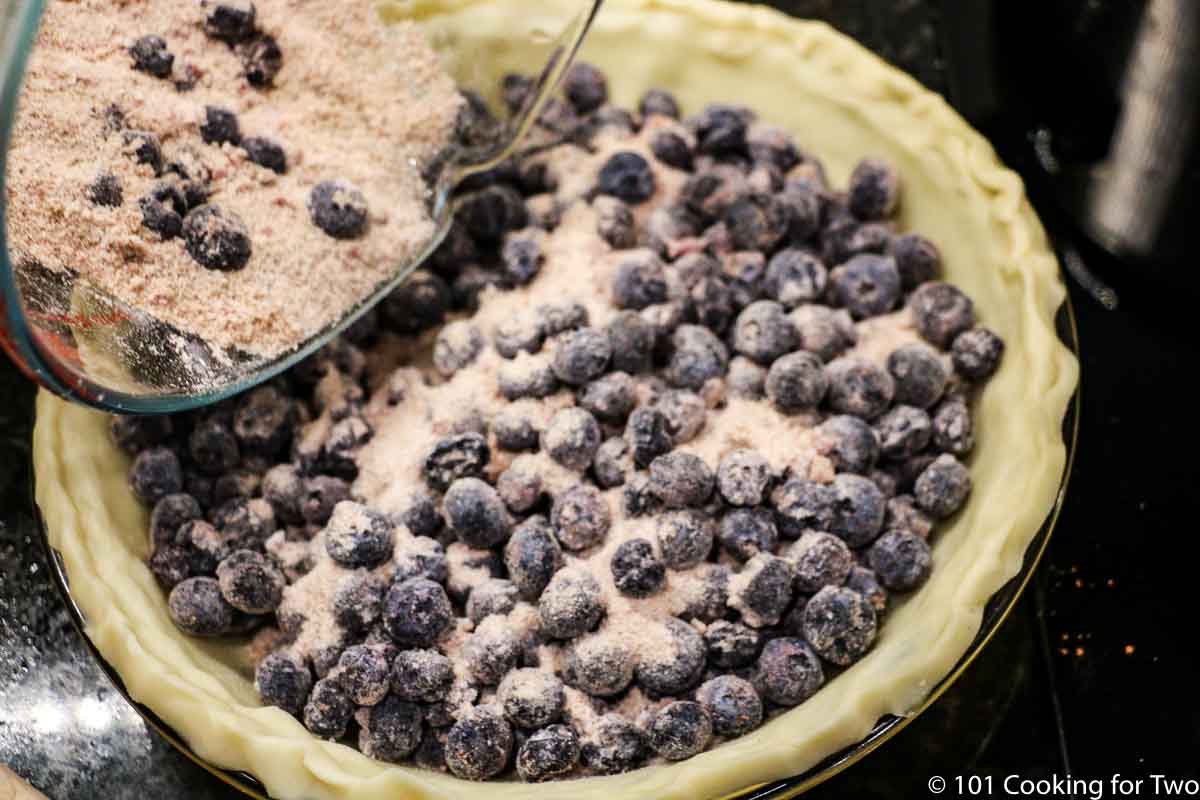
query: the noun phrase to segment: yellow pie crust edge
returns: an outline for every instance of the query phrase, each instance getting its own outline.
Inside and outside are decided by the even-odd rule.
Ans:
[[[883,714],[910,714],[964,653],[980,627],[982,610],[990,596],[1019,571],[1024,553],[1054,504],[1067,459],[1061,425],[1078,377],[1077,361],[1055,335],[1054,317],[1066,297],[1054,256],[1017,176],[999,163],[991,147],[936,95],[825,25],[799,21],[765,8],[731,5],[712,0],[607,0],[582,56],[608,71],[614,100],[628,107],[650,85],[672,89],[688,112],[710,101],[741,102],[794,132],[802,146],[823,160],[835,185],[843,185],[855,161],[867,154],[887,157],[898,166],[905,181],[901,225],[931,237],[943,251],[946,277],[972,295],[982,320],[1008,342],[1003,365],[978,399],[978,443],[969,464],[976,487],[965,509],[936,535],[932,579],[889,614],[873,650],[804,703],[752,733],[680,763],[650,766],[627,774],[543,784],[469,783],[446,775],[374,762],[348,746],[317,740],[284,711],[260,706],[247,668],[233,645],[187,638],[172,627],[162,593],[145,566],[147,515],[126,486],[127,458],[109,441],[106,416],[41,393],[33,442],[38,501],[52,546],[60,552],[90,639],[123,680],[132,698],[146,705],[182,736],[199,756],[216,765],[253,774],[277,800],[382,800],[477,797],[550,800],[712,798],[801,772],[865,736]],[[570,3],[523,0],[417,0],[396,7],[397,13],[421,17],[445,44],[492,54],[501,70],[521,65],[513,34],[554,26]]]

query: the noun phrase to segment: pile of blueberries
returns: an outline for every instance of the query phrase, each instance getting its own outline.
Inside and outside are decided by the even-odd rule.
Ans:
[[[434,366],[447,377],[470,365],[490,343],[513,366],[522,352],[542,359],[499,377],[498,392],[510,399],[573,391],[575,400],[541,430],[513,406],[490,419],[465,418],[424,457],[424,488],[392,519],[353,501],[354,453],[373,433],[364,417],[363,352],[383,330],[413,335],[441,324],[447,311],[473,309],[483,286],[512,287],[533,279],[543,259],[531,225],[554,229],[548,172],[528,164],[506,164],[466,187],[455,228],[430,263],[345,335],[274,383],[208,410],[167,418],[117,418],[112,426],[117,442],[135,456],[129,477],[135,494],[151,506],[152,571],[170,593],[168,607],[178,627],[196,636],[238,633],[271,621],[284,585],[304,572],[264,543],[278,529],[301,542],[324,530],[328,555],[349,571],[331,601],[344,643],[304,658],[280,648],[260,661],[255,682],[264,700],[296,715],[318,737],[341,738],[356,720],[361,750],[384,761],[406,760],[480,781],[514,769],[525,780],[628,771],[654,755],[675,761],[752,730],[774,711],[797,705],[870,649],[890,593],[914,591],[930,576],[932,527],[961,508],[972,486],[962,459],[975,444],[968,395],[998,367],[1004,344],[976,322],[970,298],[938,278],[939,251],[924,238],[891,230],[900,192],[898,176],[880,160],[862,161],[844,195],[828,188],[819,164],[744,109],[716,105],[651,138],[656,159],[692,173],[679,196],[661,200],[644,226],[635,226],[630,207],[655,195],[655,175],[643,155],[618,152],[601,169],[592,198],[600,235],[629,256],[614,273],[613,297],[622,310],[603,328],[589,326],[586,308],[567,299],[489,337],[466,319],[443,325],[435,341]],[[585,567],[564,567],[563,551],[584,555],[603,542],[614,522],[601,492],[619,489],[625,517],[652,517],[655,536],[623,542],[607,565],[618,591],[634,599],[662,592],[670,571],[710,565],[693,607],[663,623],[667,644],[636,655],[605,637],[587,637],[607,612],[598,580]],[[715,468],[678,447],[700,434],[715,394],[769,403],[783,413],[815,413],[837,475],[828,484],[774,471],[763,454],[743,448],[725,454]],[[603,73],[581,63],[541,120],[545,128],[584,148],[604,129],[637,130],[637,116],[608,106]],[[882,365],[844,355],[855,341],[855,321],[895,311],[906,302],[922,341],[898,347]],[[548,499],[539,476],[518,462],[489,483],[486,468],[496,451],[541,451],[580,477],[576,485]],[[464,594],[451,585],[444,547],[456,541],[484,554],[471,564],[492,576]],[[476,624],[461,651],[472,694],[449,701],[456,688],[454,665],[437,644],[462,616]],[[610,709],[632,686],[666,703],[650,717],[631,721]],[[520,600],[536,606],[539,626],[532,642],[497,624]],[[582,734],[565,713],[564,685],[592,697],[598,717]],[[653,90],[642,99],[640,115],[680,116],[672,96]],[[537,669],[542,642],[562,647],[560,675]],[[301,426],[318,415],[329,416],[328,434],[315,444]],[[505,97],[516,107],[529,83],[514,77],[505,80]],[[368,571],[391,558],[397,569],[388,586]],[[393,525],[402,523],[417,538],[397,553]],[[313,393],[319,378],[338,375],[340,391]],[[287,640],[302,622],[282,614],[275,622]],[[639,405],[636,383],[649,381],[653,398]],[[387,385],[387,402],[403,403],[404,387]]]
[[[247,264],[253,247],[245,223],[233,212],[209,201],[211,173],[186,145],[166,159],[159,138],[150,132],[126,129],[124,111],[113,105],[104,114],[105,134],[121,133],[126,154],[138,163],[149,165],[161,180],[139,202],[143,225],[166,241],[182,235],[187,253],[204,268],[226,271],[240,270]],[[247,0],[231,0],[207,6],[203,30],[213,41],[232,48],[242,61],[245,80],[259,90],[269,90],[282,65],[282,52],[275,38],[257,28],[255,5]],[[345,181],[331,180],[319,183],[311,190],[307,205],[313,225],[335,239],[359,238],[367,229],[368,211],[363,193]],[[248,160],[282,175],[287,172],[287,156],[280,142],[265,136],[242,136],[237,115],[226,107],[208,105],[199,128],[201,142],[218,147],[227,143],[242,149]],[[179,92],[192,90],[200,74],[194,65],[177,65],[166,39],[149,33],[136,39],[129,49],[133,69],[163,80],[171,80]],[[85,194],[96,206],[119,207],[125,198],[118,176],[103,170],[87,188]]]

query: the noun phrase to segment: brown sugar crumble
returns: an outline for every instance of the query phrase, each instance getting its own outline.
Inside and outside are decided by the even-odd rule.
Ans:
[[[120,302],[219,347],[267,358],[283,354],[338,319],[428,244],[435,231],[421,168],[449,142],[462,99],[419,30],[410,24],[383,25],[372,2],[164,0],[55,0],[47,5],[27,72],[7,163],[7,236],[15,261],[78,275]]]

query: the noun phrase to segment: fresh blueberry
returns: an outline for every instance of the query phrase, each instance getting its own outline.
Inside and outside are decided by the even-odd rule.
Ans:
[[[612,354],[611,345],[608,337],[601,329],[586,327],[565,334],[556,351],[552,363],[552,368],[560,381],[573,386],[580,386],[599,377],[606,371]]]
[[[541,437],[541,449],[555,461],[565,467],[577,472],[583,472],[589,467],[601,441],[601,434],[599,426],[594,417],[584,409],[576,407],[569,407],[561,410],[554,415]]]
[[[932,439],[935,449],[957,456],[964,456],[973,449],[975,440],[973,421],[967,404],[961,397],[951,397],[938,405],[932,419]]]
[[[527,782],[538,782],[564,775],[574,769],[580,758],[581,752],[579,737],[573,728],[567,725],[555,724],[536,731],[521,744],[517,754],[515,764],[518,775]]]
[[[150,518],[150,539],[153,550],[169,545],[182,543],[176,537],[181,526],[187,522],[202,517],[202,510],[200,504],[192,495],[184,493],[173,493],[163,497],[155,503]]]
[[[734,350],[763,365],[769,365],[781,356],[795,349],[798,344],[797,330],[780,303],[770,300],[760,300],[749,305],[738,315],[733,331],[732,340]]]
[[[695,686],[703,675],[706,659],[706,647],[703,637],[687,623],[672,617],[663,622],[663,633],[669,641],[669,646],[658,648],[649,648],[640,654],[636,669],[636,681],[646,691],[656,697],[677,696]]]
[[[349,498],[350,494],[349,484],[343,480],[332,476],[318,475],[304,480],[304,493],[301,501],[300,510],[305,522],[314,525],[323,526],[329,519],[337,504]]]
[[[496,491],[506,507],[515,513],[524,513],[530,510],[542,500],[543,484],[541,473],[534,465],[520,461],[515,462],[496,479]]]
[[[526,285],[538,274],[544,260],[544,256],[539,239],[532,236],[518,236],[510,234],[506,239],[501,251],[501,260],[502,270],[506,277],[516,285]]]
[[[925,539],[908,531],[892,530],[879,537],[867,552],[867,560],[878,579],[887,589],[903,592],[911,591],[917,588],[927,580],[932,569],[932,553]]]
[[[209,203],[192,209],[183,220],[182,234],[187,252],[197,263],[206,268],[224,271],[235,271],[244,268],[252,255],[252,245],[248,229],[242,220],[235,213]]]
[[[216,575],[222,595],[229,604],[240,611],[250,614],[264,614],[275,610],[281,601],[285,582],[284,576],[269,558],[259,553],[248,550],[237,550],[220,562],[216,570]]]
[[[490,617],[476,627],[475,631],[464,639],[460,656],[467,673],[473,683],[486,686],[493,686],[499,683],[506,674],[516,666],[521,654],[521,642],[516,632],[507,626],[503,617]]]
[[[238,49],[245,77],[251,85],[262,88],[271,86],[282,65],[282,52],[276,39],[272,35],[260,33],[242,44]]]
[[[385,587],[383,581],[366,570],[360,570],[350,573],[339,580],[334,592],[331,606],[335,620],[340,627],[353,634],[363,633],[376,623],[380,616],[380,608]]]
[[[879,582],[876,575],[871,569],[861,566],[853,567],[845,585],[865,598],[875,611],[877,616],[883,614],[887,607],[888,593]]]
[[[731,359],[726,378],[726,388],[735,397],[746,399],[761,399],[765,394],[766,369],[747,358],[739,355]]]
[[[825,195],[808,185],[789,179],[785,184],[784,190],[778,195],[788,211],[789,217],[788,238],[795,244],[811,243],[820,230]]]
[[[184,547],[167,544],[155,548],[150,558],[147,562],[147,566],[161,587],[168,592],[191,575],[191,568],[192,556]]]
[[[544,517],[536,516],[530,518],[517,527],[504,548],[504,563],[508,571],[509,579],[513,582],[524,599],[532,601],[538,598],[562,563],[562,553],[552,529]]]
[[[615,154],[605,163],[598,174],[597,189],[599,193],[614,196],[628,204],[639,204],[650,198],[655,192],[656,182],[652,167],[642,155],[629,151],[623,151]]]
[[[307,201],[307,207],[312,223],[326,234],[336,239],[351,239],[360,237],[367,230],[368,220],[368,207],[366,199],[362,192],[350,183],[339,180],[329,180],[318,183],[311,191]]]
[[[168,612],[175,625],[187,634],[194,636],[218,636],[228,633],[233,626],[235,609],[223,597],[217,580],[210,577],[191,577],[177,584],[171,591],[168,598]]]
[[[713,731],[718,736],[734,737],[743,735],[757,728],[763,720],[762,702],[757,692],[749,681],[733,675],[721,675],[701,685],[696,694],[696,699],[711,719]]]
[[[795,565],[795,585],[797,590],[806,594],[814,593],[826,586],[839,586],[844,583],[855,563],[854,555],[844,541],[833,535],[818,531],[808,531],[787,550],[786,557]]]
[[[919,286],[910,297],[908,303],[914,317],[917,330],[924,339],[941,348],[947,348],[959,334],[971,328],[976,323],[973,302],[960,289],[947,283],[932,281]]]
[[[518,191],[505,184],[493,184],[463,198],[459,210],[464,226],[474,239],[482,243],[492,243],[500,241],[506,233],[524,228],[529,222],[523,198]]]
[[[623,485],[626,479],[626,475],[634,469],[634,463],[629,444],[623,439],[619,437],[614,437],[603,442],[597,451],[592,466],[593,474],[597,485],[604,489],[612,488]]]
[[[617,267],[612,283],[613,301],[618,308],[639,310],[666,300],[668,290],[662,262],[653,252],[646,250],[630,251]]]
[[[291,437],[295,410],[293,404],[277,387],[267,385],[254,390],[243,397],[233,417],[232,429],[241,449],[247,452],[269,457],[274,456],[287,445]]]
[[[666,568],[662,561],[655,555],[653,545],[646,539],[637,538],[628,540],[622,543],[613,554],[610,564],[615,586],[623,594],[633,597],[647,597],[656,593],[662,588],[666,577]]]
[[[314,684],[307,703],[303,711],[303,721],[307,729],[316,736],[331,740],[340,739],[345,733],[354,711],[354,704],[339,678],[328,676],[319,680]]]
[[[717,535],[719,541],[723,549],[738,561],[747,561],[760,553],[768,553],[772,552],[778,540],[778,533],[773,516],[770,511],[764,509],[738,508],[728,512],[722,517]]]
[[[145,164],[151,167],[155,175],[161,174],[163,164],[161,146],[158,139],[154,134],[142,131],[125,131],[123,135],[124,152],[133,157],[136,163]]]
[[[128,50],[133,60],[133,68],[159,78],[168,78],[173,70],[174,56],[167,48],[167,43],[163,38],[153,35],[147,35],[137,38]]]
[[[594,697],[611,697],[620,693],[632,682],[636,663],[633,653],[619,641],[603,635],[592,635],[575,640],[565,651],[563,657],[563,676],[568,684]]]
[[[772,251],[788,232],[791,216],[788,206],[780,199],[770,194],[753,193],[732,202],[725,211],[723,220],[735,250],[750,250],[766,252]]]
[[[957,373],[972,381],[985,380],[993,374],[998,366],[1004,351],[1004,342],[999,336],[987,328],[975,327],[962,333],[954,338],[951,348],[952,359]]]
[[[672,442],[677,445],[690,441],[698,435],[706,424],[707,408],[703,399],[695,392],[684,390],[655,391],[647,407],[651,408],[662,413],[666,420],[667,430]]]
[[[346,567],[374,567],[391,557],[393,550],[393,526],[386,516],[364,505],[347,500],[336,505],[324,531],[326,551],[333,560]]]
[[[623,372],[612,372],[588,383],[578,391],[577,398],[578,404],[603,422],[619,425],[624,422],[637,402],[636,384],[628,374]]]
[[[829,276],[829,285],[836,304],[847,309],[856,320],[887,313],[894,308],[900,297],[901,288],[899,276],[892,257],[867,253],[857,255],[834,269]]]
[[[359,644],[347,648],[342,652],[335,671],[331,673],[340,683],[353,703],[360,706],[372,706],[383,700],[388,694],[390,678],[389,645],[371,644]]]
[[[267,137],[256,136],[243,138],[241,145],[247,155],[248,160],[279,174],[284,174],[287,170],[287,160],[285,152],[279,143]]]
[[[678,120],[680,114],[680,109],[677,101],[672,94],[662,89],[650,89],[640,99],[638,108],[640,113],[644,118],[655,114]]]
[[[702,228],[702,221],[688,206],[681,204],[671,204],[656,207],[649,215],[642,226],[644,238],[650,248],[660,256],[666,258],[681,241],[699,235]]]
[[[533,96],[536,85],[535,81],[532,77],[517,73],[507,73],[501,80],[501,94],[504,104],[511,113],[515,114],[523,109],[528,99]]]
[[[199,127],[201,138],[205,143],[217,145],[228,143],[238,146],[241,142],[241,135],[239,122],[235,113],[227,108],[209,105],[205,107],[205,120]]]
[[[165,447],[152,447],[141,451],[132,462],[128,475],[129,483],[134,493],[144,504],[153,505],[167,495],[180,492],[183,487],[182,470],[177,456],[173,451]]]
[[[858,254],[882,254],[886,251],[891,239],[891,232],[886,225],[879,223],[860,223],[850,218],[841,217],[833,220],[822,231],[819,239],[822,250],[822,256],[827,264],[841,264]]]
[[[920,342],[900,346],[890,354],[887,361],[887,368],[893,379],[895,387],[895,402],[924,409],[931,407],[942,395],[947,384],[948,374],[941,357],[932,349]]]
[[[768,263],[763,288],[767,296],[790,309],[801,304],[813,302],[824,294],[828,276],[826,267],[813,252],[803,249],[785,249],[773,256]]]
[[[799,306],[791,312],[790,316],[796,328],[800,348],[816,355],[823,361],[827,362],[841,354],[856,338],[853,321],[848,312],[844,310],[835,310],[825,306],[812,304]]]
[[[393,661],[391,675],[391,685],[393,693],[405,700],[430,703],[444,700],[449,692],[454,679],[453,665],[449,658],[433,650],[412,649],[400,651]]]
[[[771,498],[775,509],[776,521],[780,535],[790,539],[796,539],[809,529],[828,530],[833,521],[837,496],[832,486],[799,478],[792,478],[774,491]]]
[[[589,572],[575,567],[556,571],[537,602],[542,632],[547,636],[558,639],[570,639],[580,636],[595,627],[606,608],[605,600],[598,582]]]
[[[240,456],[237,440],[227,426],[217,419],[211,419],[197,425],[193,430],[188,441],[192,462],[202,471],[212,475],[219,475],[233,469],[238,464]]]
[[[897,405],[887,412],[876,421],[875,428],[879,438],[881,452],[885,458],[899,460],[913,456],[924,450],[931,438],[933,430],[929,415],[924,411],[913,406]]]
[[[803,629],[805,638],[815,652],[827,661],[840,666],[848,666],[858,660],[869,649],[875,638],[877,626],[875,611],[870,602],[860,594],[848,588],[827,586],[812,597],[806,605],[803,614]]]
[[[798,351],[783,356],[772,362],[765,381],[765,393],[770,400],[780,411],[791,412],[815,408],[832,389],[828,374],[818,357],[806,351]]]
[[[738,449],[729,452],[720,461],[717,472],[717,489],[726,502],[734,506],[758,506],[762,501],[772,477],[771,467],[766,458],[756,451],[748,449]]]
[[[894,382],[889,372],[877,365],[864,359],[844,356],[829,363],[825,371],[829,380],[828,399],[830,407],[837,413],[847,414],[870,420],[880,416],[890,405],[895,393]]]
[[[448,487],[442,504],[450,527],[460,541],[474,548],[488,548],[503,542],[510,534],[510,521],[504,503],[494,488],[478,478],[464,477],[456,480]]]
[[[389,696],[372,706],[365,715],[365,721],[360,717],[359,748],[367,757],[387,762],[398,763],[411,756],[420,743],[422,735],[422,710],[420,706],[394,696]]]
[[[428,647],[434,644],[437,640],[453,623],[453,610],[444,589],[438,584],[425,578],[412,578],[404,582],[393,584],[385,595],[383,603],[383,620],[389,634],[399,645],[414,647]]]
[[[714,473],[703,460],[694,454],[676,451],[659,456],[649,464],[649,472],[653,491],[668,508],[683,508],[703,505],[713,493],[715,482]]]
[[[574,551],[584,550],[602,543],[611,525],[611,517],[606,500],[595,487],[584,484],[576,484],[558,495],[555,499],[551,514],[551,520],[558,539],[564,548]]]
[[[497,352],[506,359],[515,359],[521,352],[537,353],[541,350],[545,337],[545,333],[536,316],[528,313],[518,313],[507,317],[499,322],[494,331],[493,344]]]
[[[735,579],[731,588],[730,605],[741,612],[744,623],[752,627],[759,628],[777,624],[791,602],[794,593],[795,569],[792,563],[785,559],[766,553],[760,553],[749,560]]]
[[[634,723],[615,713],[607,713],[598,719],[589,735],[583,742],[581,748],[582,764],[597,775],[610,775],[622,773],[637,768],[645,758],[649,749],[645,733]]]
[[[911,291],[923,283],[937,279],[941,272],[941,256],[939,250],[931,241],[917,234],[908,234],[892,238],[889,251],[895,260],[904,290]]]
[[[705,638],[707,649],[707,660],[713,667],[729,670],[738,669],[752,664],[759,655],[762,639],[758,631],[743,625],[723,620],[719,620],[706,627]]]
[[[397,332],[408,334],[415,334],[433,327],[441,322],[450,304],[451,298],[450,288],[441,277],[423,270],[417,270],[381,302],[379,307],[384,321]]]
[[[445,491],[455,480],[466,477],[478,477],[482,475],[491,457],[490,449],[484,436],[472,432],[451,436],[439,440],[425,460],[423,466],[423,474],[430,487],[438,491]]]
[[[249,0],[225,0],[227,1],[215,4],[207,14],[204,25],[207,36],[232,44],[237,44],[252,35],[255,31],[256,13],[254,3]]]
[[[699,585],[693,584],[696,590],[684,609],[680,614],[681,619],[694,619],[706,623],[711,623],[727,616],[730,584],[732,574],[728,566],[721,564],[711,564],[704,568],[700,576],[702,580]]]
[[[165,240],[173,238],[182,233],[184,223],[183,218],[187,211],[186,199],[178,187],[173,184],[164,182],[155,184],[147,195],[139,200],[143,226],[157,233]]]
[[[516,726],[530,730],[542,728],[558,720],[562,713],[565,703],[565,695],[562,682],[553,675],[539,669],[524,668],[511,671],[499,684],[496,698],[506,717]]]
[[[899,495],[886,502],[884,528],[889,531],[898,530],[906,531],[917,535],[923,538],[928,538],[933,529],[934,521],[929,515],[916,506],[915,498],[910,495]]]
[[[900,188],[900,176],[893,166],[879,159],[869,158],[861,160],[851,174],[847,202],[852,213],[858,218],[864,220],[882,220],[893,216],[899,203]]]
[[[758,661],[755,678],[767,700],[782,706],[795,706],[808,699],[821,687],[825,679],[820,660],[812,647],[801,638],[782,637],[767,642]]]
[[[303,711],[313,684],[311,672],[307,665],[302,659],[282,651],[267,654],[255,667],[255,687],[263,703],[281,708],[294,716],[300,715]]]
[[[690,171],[694,163],[693,144],[681,131],[667,128],[656,131],[650,141],[650,148],[656,159],[666,165],[677,169]]]
[[[872,427],[857,417],[846,415],[838,415],[827,418],[818,428],[818,433],[831,448],[827,454],[837,471],[861,474],[868,474],[873,467],[880,453],[880,438]]]
[[[448,575],[448,563],[443,546],[437,540],[422,536],[416,536],[406,540],[401,548],[397,549],[394,555],[392,581],[399,582],[415,577],[424,577],[439,583],[445,582]]]
[[[625,516],[632,518],[644,516],[658,512],[662,507],[661,501],[654,491],[653,483],[647,473],[639,471],[628,476],[622,492],[622,506]]]
[[[855,548],[863,546],[873,540],[881,530],[885,508],[885,499],[877,486],[870,479],[851,474],[840,474],[835,477],[832,487],[834,492],[833,518],[827,529],[841,537],[848,545]]]
[[[709,106],[694,121],[700,151],[705,154],[716,156],[746,153],[748,123],[746,114],[739,109],[721,105],[714,104]]]
[[[629,249],[635,247],[637,242],[637,232],[635,219],[631,209],[624,203],[612,197],[603,195],[595,198],[592,205],[597,214],[597,232],[613,249]]]
[[[673,444],[669,431],[667,417],[660,411],[651,407],[644,406],[634,410],[629,416],[625,430],[625,440],[628,444],[634,461],[639,467],[647,467],[656,458],[670,451]]]
[[[588,313],[586,307],[577,302],[568,301],[559,303],[539,305],[535,310],[538,325],[547,337],[553,336],[580,328],[588,325]]]
[[[497,386],[502,396],[509,401],[515,401],[522,398],[537,398],[548,397],[559,390],[559,382],[552,369],[549,356],[542,354],[534,356],[520,354],[513,361],[502,364],[497,372]]]
[[[110,429],[111,438],[118,447],[127,453],[134,455],[149,447],[161,444],[171,435],[173,428],[171,417],[166,415],[126,416],[115,415],[111,418]]]
[[[703,751],[708,745],[713,733],[712,722],[704,708],[697,702],[678,700],[672,702],[656,713],[650,726],[649,735],[650,744],[657,754],[670,761],[683,760]]]
[[[712,331],[699,325],[680,325],[671,336],[672,353],[667,367],[665,376],[671,385],[682,388],[699,389],[710,379],[721,377],[727,369],[729,358],[728,349]]]
[[[963,504],[972,487],[970,475],[966,467],[951,454],[944,454],[937,457],[918,477],[914,485],[914,495],[917,506],[938,519],[945,519],[957,511]]]

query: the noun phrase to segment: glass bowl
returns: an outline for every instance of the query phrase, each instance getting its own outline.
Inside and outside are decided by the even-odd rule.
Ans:
[[[411,262],[396,264],[394,271],[336,320],[281,355],[268,357],[216,346],[123,303],[73,273],[53,271],[21,259],[9,249],[2,202],[0,206],[0,346],[31,379],[63,397],[119,413],[169,413],[216,402],[270,378],[308,356],[353,323],[408,276],[437,247],[449,226],[454,207],[451,191],[463,180],[510,157],[572,60],[602,0],[571,0],[537,23],[514,22],[502,52],[509,70],[514,62],[524,74],[536,76],[535,88],[522,108],[511,114],[494,90],[502,72],[499,64],[475,50],[464,53],[458,40],[428,30],[427,37],[461,90],[472,93],[486,104],[491,114],[477,117],[465,139],[450,144],[431,164],[421,166],[435,235],[418,250]],[[0,0],[0,191],[23,76],[47,0]],[[431,15],[418,2],[392,0],[379,4],[386,19],[422,22]]]

